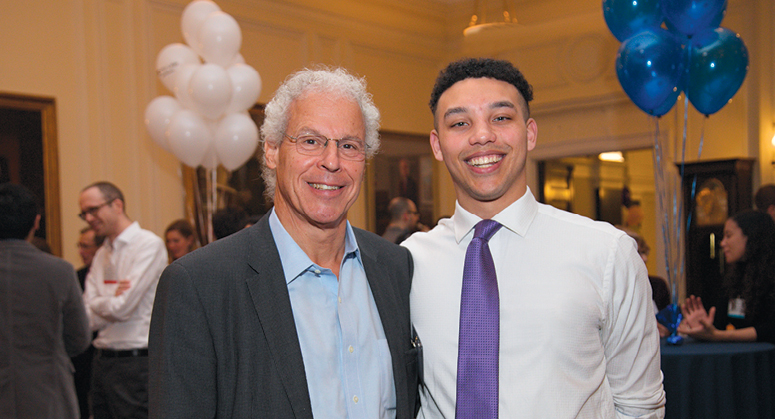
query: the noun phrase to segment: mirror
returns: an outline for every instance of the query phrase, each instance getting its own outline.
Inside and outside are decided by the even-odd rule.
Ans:
[[[652,148],[620,151],[621,161],[602,160],[599,154],[574,157],[565,157],[538,161],[539,177],[539,189],[536,194],[540,201],[561,209],[630,229],[641,235],[650,247],[651,253],[647,263],[648,270],[654,276],[657,271],[657,240],[661,240],[661,235],[657,235],[656,224],[657,207],[652,155]]]

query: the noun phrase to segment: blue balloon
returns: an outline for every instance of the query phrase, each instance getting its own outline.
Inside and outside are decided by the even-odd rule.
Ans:
[[[613,34],[621,43],[633,35],[647,29],[658,29],[664,19],[661,10],[659,0],[603,0],[603,9],[605,21]]]
[[[689,73],[687,89],[687,94],[690,101],[698,111],[706,115],[712,114],[724,107],[740,88],[747,74],[749,60],[747,48],[738,34],[726,28],[717,28],[713,30],[707,30],[697,34],[693,37],[689,45]]]
[[[672,109],[676,102],[679,95],[681,94],[682,90],[680,87],[676,87],[672,93],[668,97],[663,104],[650,111],[645,111],[649,114],[653,116],[660,117],[667,113]]]
[[[671,33],[663,29],[643,31],[628,39],[620,46],[616,60],[616,69],[618,78],[624,90],[633,102],[644,112],[655,115],[657,111],[662,111],[672,94],[677,97],[676,89],[680,89],[680,85],[684,70],[684,54],[682,45]]]
[[[667,24],[668,28],[672,28],[681,33],[690,37],[695,34],[706,29],[717,28],[724,16],[727,3],[727,0],[666,0],[661,2],[661,10]]]

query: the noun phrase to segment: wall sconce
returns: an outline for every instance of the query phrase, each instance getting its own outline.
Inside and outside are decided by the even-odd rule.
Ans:
[[[774,148],[775,146],[775,132],[773,135],[773,138],[771,139],[771,143]],[[775,158],[773,158],[772,164],[775,165]],[[775,124],[773,124],[773,133],[775,130]]]
[[[622,151],[613,151],[611,152],[603,152],[598,155],[599,160],[609,162],[616,162],[621,163],[625,161]]]

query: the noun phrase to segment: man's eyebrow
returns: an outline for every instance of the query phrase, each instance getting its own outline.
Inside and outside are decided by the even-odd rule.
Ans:
[[[504,107],[515,109],[516,109],[516,107],[512,102],[508,101],[498,101],[500,102],[495,102],[489,105],[490,109],[495,109],[499,108]]]
[[[468,112],[467,111],[467,109],[463,107],[454,107],[456,108],[451,108],[446,111],[443,116],[444,119],[452,115],[464,113]]]

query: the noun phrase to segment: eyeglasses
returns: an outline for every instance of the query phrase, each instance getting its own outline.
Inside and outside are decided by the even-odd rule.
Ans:
[[[344,159],[355,161],[361,161],[365,159],[366,152],[368,145],[359,140],[343,138],[344,139],[330,139],[321,135],[302,135],[298,137],[294,137],[285,133],[283,134],[296,144],[296,148],[299,153],[310,156],[317,156],[322,155],[329,141],[335,141],[340,156]]]
[[[99,247],[95,244],[90,244],[78,242],[76,245],[78,249],[87,249]]]
[[[101,204],[97,206],[91,207],[86,209],[82,212],[77,215],[81,218],[81,219],[85,221],[87,215],[96,216],[96,213],[103,207],[112,203],[115,199],[115,198]]]

